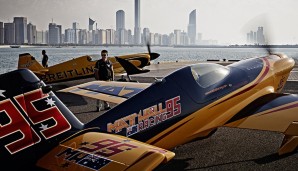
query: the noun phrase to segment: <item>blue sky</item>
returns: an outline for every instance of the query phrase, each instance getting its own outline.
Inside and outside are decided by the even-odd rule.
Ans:
[[[287,44],[298,44],[298,24],[297,20],[298,16],[298,1],[294,0],[183,0],[141,0],[141,28],[148,27],[152,33],[170,34],[175,29],[187,31],[188,17],[189,13],[196,8],[197,12],[197,32],[202,33],[204,39],[212,39],[217,40],[221,43],[245,43],[246,39],[246,32],[252,30],[256,31],[258,26],[263,26],[267,34],[270,29],[270,38],[272,43]],[[134,0],[0,0],[0,21],[5,22],[12,22],[14,16],[23,16],[27,17],[28,21],[37,26],[37,30],[46,30],[52,19],[55,23],[63,25],[63,29],[71,28],[72,22],[78,22],[81,28],[88,28],[88,18],[90,17],[98,22],[98,27],[104,29],[111,28],[115,29],[116,15],[117,10],[125,10],[126,28],[133,30],[134,24]]]

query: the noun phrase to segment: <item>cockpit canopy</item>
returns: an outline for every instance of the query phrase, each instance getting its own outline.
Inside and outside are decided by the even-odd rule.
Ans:
[[[200,63],[198,64],[190,65],[192,74],[197,83],[203,88],[209,87],[210,86],[222,80],[229,74],[229,70],[227,67],[217,64],[204,63]]]

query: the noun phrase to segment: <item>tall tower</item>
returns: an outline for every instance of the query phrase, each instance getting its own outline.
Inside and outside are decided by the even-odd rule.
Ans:
[[[36,42],[36,26],[31,23],[30,22],[27,26],[27,36],[28,44],[35,44]]]
[[[122,10],[118,10],[116,13],[116,36],[115,34],[116,40],[116,44],[124,44],[128,41],[126,39],[127,35],[127,31],[125,29],[125,12]]]
[[[25,17],[14,17],[15,31],[15,43],[18,44],[22,44],[27,43],[27,18]]]
[[[15,44],[15,24],[13,23],[4,23],[4,44]]]
[[[145,43],[149,42],[151,45],[152,43],[151,41],[150,43],[150,38],[149,35],[150,37],[150,32],[149,28],[144,28],[143,31],[143,38]]]
[[[116,30],[118,31],[120,29],[125,29],[125,12],[122,10],[118,10],[116,13]]]
[[[75,31],[75,35],[74,40],[75,44],[77,44],[79,40],[78,38],[79,36],[78,31],[79,33],[79,23],[75,22],[73,22],[73,28]]]
[[[95,20],[92,20],[90,17],[89,19],[89,31],[93,30],[93,26],[95,22]]]
[[[263,27],[258,27],[257,34],[257,43],[262,45],[265,44],[265,39],[263,31]]]
[[[135,21],[134,36],[134,40],[135,44],[141,44],[141,35],[140,20],[140,0],[135,0]]]
[[[4,44],[4,27],[3,22],[0,22],[0,44]]]
[[[50,23],[49,26],[49,44],[52,45],[56,45],[60,43],[60,29],[56,23]]]
[[[189,15],[188,33],[188,37],[190,38],[190,44],[193,44],[191,45],[195,44],[196,40],[196,10],[193,10]]]
[[[181,35],[181,30],[174,30],[174,44],[177,45],[181,45],[181,39],[180,41]]]

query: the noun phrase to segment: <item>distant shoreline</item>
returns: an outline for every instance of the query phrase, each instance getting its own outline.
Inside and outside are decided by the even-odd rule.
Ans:
[[[182,48],[298,48],[298,44],[294,45],[176,45],[170,46],[154,45],[150,45],[153,47],[163,47]],[[29,45],[25,44],[23,45],[19,45],[17,46],[23,47],[49,47],[58,48],[67,47],[71,48],[82,47],[146,47],[146,45],[120,45],[116,44],[106,45],[92,45],[88,44],[88,45],[67,44],[55,45],[39,44]],[[10,48],[11,46],[15,46],[17,45],[0,45],[0,48]]]
[[[177,45],[172,47],[177,48],[298,48],[298,45],[198,45],[182,46]]]

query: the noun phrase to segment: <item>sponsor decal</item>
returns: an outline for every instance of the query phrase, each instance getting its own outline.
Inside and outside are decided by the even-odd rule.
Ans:
[[[70,163],[66,166],[70,165],[71,162],[80,165],[94,170],[98,170],[111,162],[111,160],[107,158],[125,151],[127,151],[138,148],[138,146],[130,144],[130,140],[116,141],[118,140],[109,139],[105,139],[94,142],[82,142],[80,145],[81,147],[77,149],[69,148],[67,148],[55,156],[58,158],[64,158],[62,159]]]
[[[126,129],[126,136],[130,136],[144,130],[159,124],[180,114],[181,114],[181,104],[179,103],[180,99],[180,96],[176,96],[176,97],[166,100],[163,106],[163,102],[156,105],[140,110],[138,113],[134,113],[114,121],[114,123],[108,123],[107,126],[107,131],[109,132],[118,133],[122,131],[124,129]]]
[[[36,62],[37,61],[28,61],[27,63],[23,64],[20,65],[20,68],[28,68]]]
[[[60,153],[61,154],[56,155],[56,157],[64,157],[64,160],[68,161],[66,162],[65,163],[60,165],[60,167],[65,168],[69,167],[72,163],[74,163],[87,168],[94,170],[98,170],[100,169],[111,162],[111,160],[98,156],[92,154],[88,154],[75,150],[74,150],[71,148],[67,148],[67,149]]]
[[[94,73],[93,68],[93,66],[88,67],[84,68],[70,70],[58,72],[51,74],[42,75],[40,78],[41,79],[45,82],[50,82],[59,80],[63,80],[65,79],[79,77],[89,75]]]
[[[280,91],[283,87],[286,82],[286,77],[284,76],[282,76],[279,83],[277,87],[277,91]]]
[[[218,91],[221,90],[225,89],[226,87],[230,87],[233,85],[231,84],[227,85],[224,85],[213,89],[205,93],[205,95],[209,95],[210,94]]]

